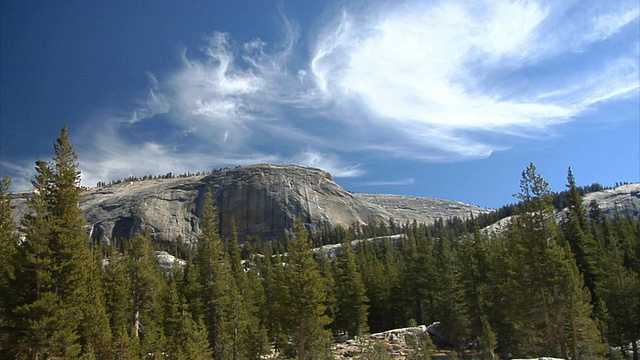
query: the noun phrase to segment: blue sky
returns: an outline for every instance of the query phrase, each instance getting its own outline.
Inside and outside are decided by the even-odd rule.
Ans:
[[[1,1],[1,46],[0,172],[13,178],[14,190],[28,189],[35,159],[51,159],[53,143],[64,123],[68,124],[86,186],[132,175],[197,172],[219,167],[263,163],[291,163],[322,168],[333,173],[335,181],[350,191],[440,197],[494,208],[513,201],[521,172],[531,161],[556,192],[564,188],[567,168],[571,166],[579,184],[640,181],[640,9],[637,1],[280,1],[91,1],[37,2]]]

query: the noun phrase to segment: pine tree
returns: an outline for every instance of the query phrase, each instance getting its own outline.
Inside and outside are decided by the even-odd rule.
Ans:
[[[161,321],[162,317],[162,305],[161,296],[165,290],[165,285],[159,265],[148,234],[137,233],[125,246],[124,261],[128,287],[129,311],[128,318],[129,335],[140,344],[140,355],[155,354],[162,352],[165,342]]]
[[[366,291],[366,295],[369,300],[369,309],[368,324],[371,331],[376,332],[391,329],[396,327],[397,322],[392,311],[392,290],[396,285],[396,273],[387,267],[391,262],[384,261],[377,255],[377,245],[371,243],[367,241],[362,241],[358,249],[357,263],[360,267],[360,272]]]
[[[5,351],[9,344],[9,335],[6,331],[11,328],[11,316],[9,312],[15,300],[12,290],[15,286],[15,257],[18,252],[18,244],[19,240],[11,213],[11,194],[9,193],[10,181],[10,177],[4,177],[0,182],[0,330],[0,358],[11,357]]]
[[[459,350],[463,346],[467,339],[469,326],[469,322],[465,312],[463,297],[456,282],[456,276],[458,269],[457,253],[455,248],[453,235],[449,232],[445,232],[435,240],[435,254],[436,267],[439,271],[438,275],[434,280],[435,284],[433,294],[434,311],[439,317],[441,321],[447,330],[447,335],[449,343]]]
[[[255,271],[246,271],[241,258],[241,250],[238,243],[237,230],[234,219],[232,219],[231,230],[231,237],[225,240],[225,245],[229,260],[232,274],[237,286],[239,298],[237,302],[238,311],[237,313],[236,322],[241,331],[236,334],[234,341],[236,347],[235,358],[259,358],[261,354],[267,346],[267,331],[265,325],[261,320],[261,316],[260,312],[263,305],[264,297],[264,290],[260,280]]]
[[[12,217],[11,210],[11,195],[9,192],[11,181],[9,177],[3,177],[0,183],[0,289],[8,284],[15,276],[14,271],[14,267],[12,266],[13,258],[17,253],[18,240],[15,224]],[[0,310],[5,309],[0,302]]]
[[[634,342],[640,337],[640,274],[636,272],[629,266],[626,243],[633,240],[624,239],[625,236],[633,236],[640,237],[640,232],[634,232],[632,224],[628,221],[625,225],[617,215],[615,220],[611,221],[603,217],[598,220],[597,226],[606,229],[604,232],[613,233],[612,228],[616,230],[617,235],[608,236],[607,256],[609,267],[601,286],[602,296],[608,309],[607,318],[607,339],[611,345],[623,348],[632,343],[632,356],[634,360],[638,360],[639,352]],[[618,229],[625,226],[626,230]]]
[[[601,307],[605,304],[601,301],[600,286],[607,267],[607,263],[603,256],[605,252],[603,248],[593,239],[585,208],[570,167],[567,176],[567,186],[569,193],[567,214],[562,224],[562,229],[566,240],[569,244],[572,252],[574,255],[580,272],[584,278],[585,284],[591,292],[591,302],[595,308],[594,311],[596,317],[603,319],[607,310]]]
[[[497,339],[497,352],[504,354],[519,354],[520,340],[523,336],[525,319],[520,316],[520,309],[524,306],[529,306],[527,298],[521,296],[522,291],[520,262],[519,248],[510,231],[491,234],[491,240],[486,243],[487,248],[486,253],[487,278],[486,286],[488,290],[485,294],[487,298],[487,320]],[[481,342],[480,347],[484,346]]]
[[[459,261],[459,267],[456,281],[470,326],[469,332],[472,339],[477,339],[482,352],[486,354],[492,354],[495,347],[495,336],[492,331],[488,318],[488,281],[488,270],[485,235],[480,230],[478,221],[474,219],[474,230],[471,237],[463,240],[458,253]]]
[[[402,298],[404,299],[405,317],[409,319],[414,319],[417,323],[426,324],[441,320],[435,312],[434,291],[435,282],[430,279],[435,279],[438,275],[433,249],[432,239],[428,237],[423,231],[412,236],[402,244],[403,252],[406,263],[406,270],[402,272],[401,278],[402,290]]]
[[[177,279],[183,276],[182,271],[175,267],[172,272],[167,278],[167,285],[166,290],[163,295],[163,308],[164,312],[163,321],[164,333],[168,334],[166,351],[162,354],[163,358],[178,360],[204,360],[212,358],[212,352],[207,337],[208,334],[203,323],[194,320],[185,299],[180,294],[178,290]]]
[[[535,165],[531,164],[523,171],[520,186],[520,193],[515,196],[522,201],[520,211],[510,227],[514,250],[521,275],[518,285],[521,299],[531,299],[529,306],[522,306],[516,318],[524,327],[521,339],[524,343],[520,350],[526,352],[544,353],[575,358],[581,355],[583,347],[587,344],[596,342],[592,349],[597,348],[600,336],[595,324],[591,318],[591,306],[588,298],[583,291],[584,283],[577,270],[577,266],[568,246],[563,246],[557,226],[548,183],[538,174]],[[600,350],[595,349],[593,356]],[[537,334],[544,334],[540,338]]]
[[[324,251],[319,251],[316,257],[322,279],[324,280],[326,291],[325,304],[326,308],[325,313],[332,320],[331,327],[333,332],[337,333],[339,329],[336,328],[335,318],[336,310],[336,295],[337,291],[333,264]]]
[[[247,317],[247,311],[242,300],[232,272],[229,258],[218,233],[217,217],[212,195],[210,189],[205,195],[202,213],[202,232],[198,237],[198,248],[194,259],[199,287],[198,300],[193,306],[194,312],[198,318],[202,319],[209,332],[208,337],[215,359],[237,359],[246,356],[243,352],[247,343],[247,328],[249,324]]]
[[[356,263],[355,255],[351,243],[350,238],[347,236],[342,244],[341,250],[336,260],[335,267],[336,307],[335,313],[334,327],[345,332],[352,337],[357,335],[361,335],[368,331],[367,320],[369,300],[366,295],[366,290]]]
[[[10,309],[14,338],[10,345],[15,357],[56,357],[75,358],[81,355],[93,355],[103,358],[109,358],[110,337],[100,291],[96,266],[89,248],[82,211],[78,207],[80,194],[79,175],[77,168],[77,155],[68,140],[68,130],[64,126],[55,144],[53,162],[36,161],[36,175],[33,181],[35,195],[28,201],[32,213],[23,220],[25,240],[18,248],[16,259],[16,284],[21,288],[12,293],[18,305]]]
[[[266,260],[261,270],[261,274],[264,279],[266,322],[269,338],[274,344],[274,349],[280,353],[289,340],[282,330],[286,321],[286,315],[288,310],[285,304],[287,300],[288,292],[288,286],[285,274],[281,254],[270,255],[272,251],[265,251]],[[269,250],[271,247],[269,243],[266,247]]]
[[[295,237],[289,245],[286,266],[284,270],[284,277],[287,291],[283,295],[278,304],[280,314],[284,317],[281,322],[282,332],[299,360],[320,356],[325,353],[329,338],[330,332],[324,328],[331,322],[325,312],[326,288],[317,265],[312,256],[311,243],[299,217],[294,230]]]
[[[106,249],[107,255],[104,268],[101,274],[104,291],[106,310],[113,339],[113,344],[112,348],[115,354],[120,354],[124,349],[125,345],[130,344],[129,333],[132,316],[130,315],[133,311],[132,307],[130,278],[127,272],[127,267],[124,255],[116,250],[116,245],[112,243]],[[127,339],[122,338],[126,335]]]

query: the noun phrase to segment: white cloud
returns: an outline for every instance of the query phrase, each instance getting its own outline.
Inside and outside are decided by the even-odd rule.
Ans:
[[[205,123],[207,127],[213,125],[225,125],[238,119],[247,117],[252,105],[247,100],[250,95],[259,91],[265,86],[264,79],[250,70],[246,70],[236,67],[233,53],[229,46],[228,34],[214,33],[208,40],[207,45],[201,50],[206,56],[204,60],[190,59],[185,52],[183,56],[183,67],[169,77],[168,86],[177,112],[176,116],[192,122],[191,125]]]
[[[336,177],[342,177],[346,178],[351,177],[358,177],[364,175],[364,171],[357,165],[346,165],[334,155],[320,153],[315,151],[308,150],[299,154],[292,159],[292,162],[300,165],[319,168],[329,172]]]
[[[36,161],[31,159],[20,163],[17,163],[5,160],[0,160],[0,166],[6,173],[1,176],[11,174],[11,181],[10,192],[16,192],[26,191],[33,188],[31,181],[35,174],[35,168],[33,165]]]
[[[107,134],[98,137],[94,148],[89,151],[85,151],[80,154],[81,159],[80,168],[82,175],[82,182],[84,186],[94,186],[99,181],[107,181],[121,179],[130,176],[159,175],[171,172],[177,174],[191,172],[209,171],[213,169],[226,166],[245,165],[260,163],[277,163],[281,160],[274,155],[256,153],[234,154],[221,153],[214,155],[205,151],[193,150],[186,152],[179,152],[170,146],[151,141],[138,144],[132,144],[123,141],[113,134]]]
[[[198,51],[184,49],[179,68],[165,74],[149,75],[150,88],[145,99],[134,99],[132,109],[120,109],[124,116],[102,116],[97,122],[105,126],[91,131],[80,150],[83,178],[87,184],[135,175],[205,171],[212,167],[261,162],[289,162],[323,168],[338,177],[361,177],[366,170],[349,162],[349,155],[373,152],[378,156],[410,158],[426,161],[452,161],[488,157],[494,152],[511,147],[512,136],[527,137],[552,133],[554,125],[571,121],[587,110],[595,110],[601,103],[638,94],[638,42],[613,44],[606,55],[591,47],[607,42],[618,34],[638,34],[630,24],[638,23],[638,2],[624,1],[620,6],[575,2],[503,1],[488,0],[473,2],[429,1],[401,1],[384,4],[370,3],[327,14],[323,25],[305,38],[310,54],[301,53],[300,27],[288,17],[282,16],[283,41],[271,44],[259,38],[236,44],[230,34],[214,32]]]
[[[171,105],[163,94],[158,93],[159,84],[155,76],[150,73],[146,73],[151,83],[151,87],[148,91],[147,98],[144,100],[139,102],[139,107],[133,111],[129,119],[129,123],[135,123],[142,120],[148,119],[160,114],[165,114],[170,111]]]
[[[415,180],[412,178],[405,178],[405,179],[386,181],[381,181],[367,182],[362,185],[371,186],[404,186],[411,185],[415,183]]]
[[[342,11],[337,15],[338,23],[329,25],[318,39],[310,67],[319,89],[331,100],[341,103],[358,101],[375,127],[369,130],[393,128],[408,147],[432,148],[450,155],[451,159],[488,156],[502,146],[482,142],[482,133],[501,133],[506,134],[536,132],[556,124],[569,121],[590,107],[601,102],[626,96],[638,90],[638,61],[626,59],[611,62],[598,59],[596,54],[585,54],[593,64],[588,71],[567,67],[561,70],[551,64],[559,58],[573,54],[576,48],[566,43],[569,38],[578,38],[582,48],[595,40],[576,29],[595,28],[599,35],[596,40],[604,40],[635,18],[638,8],[612,20],[593,22],[592,18],[567,19],[569,8],[557,8],[530,1],[490,1],[466,3],[441,1],[437,2],[405,2],[402,6],[366,16]],[[537,73],[546,66],[558,76],[540,77]],[[395,145],[398,155],[414,152]],[[384,144],[374,144],[380,148],[392,148]],[[468,135],[469,130],[476,132],[475,136]]]
[[[585,37],[586,40],[591,41],[598,41],[606,39],[620,31],[620,29],[634,21],[636,21],[640,16],[640,12],[636,2],[636,7],[625,9],[621,9],[615,12],[596,15],[593,21],[593,29]]]

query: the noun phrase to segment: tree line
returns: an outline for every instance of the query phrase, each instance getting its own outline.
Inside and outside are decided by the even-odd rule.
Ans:
[[[567,211],[560,223],[556,223],[553,194],[532,163],[523,171],[513,219],[502,231],[482,232],[478,216],[468,223],[459,219],[439,220],[431,226],[414,222],[403,224],[390,223],[327,229],[315,235],[308,232],[299,218],[290,236],[266,244],[255,239],[240,246],[235,235],[221,239],[213,198],[209,191],[205,196],[197,249],[179,249],[187,266],[161,270],[149,234],[137,234],[131,239],[116,239],[110,244],[96,244],[86,235],[82,213],[78,206],[80,191],[76,157],[65,126],[54,146],[53,162],[37,161],[33,196],[29,201],[31,213],[23,219],[19,235],[11,217],[9,179],[5,178],[0,184],[0,358],[35,359],[257,359],[276,350],[284,358],[313,359],[330,358],[332,341],[414,324],[443,323],[447,340],[438,346],[488,359],[533,356],[552,356],[576,359],[620,358],[623,352],[638,359],[638,348],[627,346],[640,337],[640,221],[629,216],[606,217],[595,203],[585,204],[569,168],[567,179]],[[313,243],[343,243],[337,259],[331,260],[321,252],[315,258],[311,250]],[[360,243],[356,251],[351,246],[351,240],[389,234],[405,234],[399,244],[387,240]],[[416,352],[412,358],[425,358],[424,352]]]
[[[172,172],[169,172],[165,174],[157,175],[152,175],[152,174],[141,176],[128,176],[123,179],[112,180],[108,182],[102,181],[98,181],[96,185],[98,187],[103,187],[115,185],[123,183],[129,183],[138,181],[142,181],[160,179],[166,179],[185,178],[197,176],[201,176],[211,174],[231,169],[228,167],[223,167],[214,169],[209,172],[198,172],[194,173],[188,172],[177,174],[177,175]],[[242,166],[238,165],[234,169],[240,168]]]

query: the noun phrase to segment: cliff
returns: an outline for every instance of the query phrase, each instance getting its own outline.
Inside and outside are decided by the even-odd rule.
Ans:
[[[318,169],[291,165],[272,165],[262,164],[216,171],[208,175],[183,178],[144,180],[88,189],[81,196],[80,206],[85,212],[85,217],[90,227],[89,231],[92,237],[106,243],[116,238],[130,238],[138,231],[149,231],[156,242],[180,241],[194,243],[200,227],[200,216],[204,194],[210,188],[216,201],[223,236],[230,235],[232,219],[236,222],[239,240],[243,241],[253,235],[266,240],[280,238],[291,229],[298,215],[310,230],[318,230],[325,226],[349,226],[354,223],[367,224],[373,221],[386,223],[392,218],[397,224],[415,220],[430,224],[437,218],[458,216],[463,218],[490,210],[454,201],[393,195],[375,195],[351,193],[336,184],[329,173]],[[27,210],[26,203],[29,193],[14,194],[12,205],[15,220],[21,218]]]

